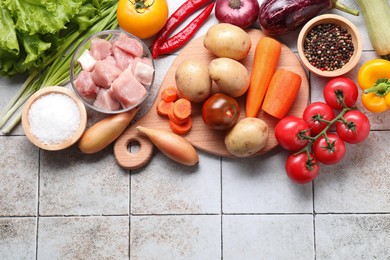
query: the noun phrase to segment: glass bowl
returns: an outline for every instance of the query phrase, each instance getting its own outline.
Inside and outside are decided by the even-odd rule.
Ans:
[[[149,94],[155,78],[155,65],[151,54],[147,46],[138,38],[126,32],[119,30],[106,30],[92,35],[83,41],[77,48],[72,58],[70,66],[70,82],[74,91],[87,107],[99,112],[107,114],[116,114],[129,111],[138,106],[144,101]]]

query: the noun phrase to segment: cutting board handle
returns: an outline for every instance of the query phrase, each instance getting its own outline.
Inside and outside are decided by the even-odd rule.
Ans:
[[[153,152],[154,145],[150,142],[148,138],[140,134],[134,125],[131,125],[116,141],[114,147],[114,152],[116,159],[118,163],[122,168],[129,169],[137,169],[142,167],[149,162],[152,156]],[[130,152],[131,143],[138,144],[139,148],[136,152]]]

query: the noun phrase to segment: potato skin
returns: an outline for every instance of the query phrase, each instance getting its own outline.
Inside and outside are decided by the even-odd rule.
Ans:
[[[228,151],[232,154],[238,157],[247,157],[252,155],[259,151],[265,147],[267,143],[269,134],[269,129],[267,124],[262,120],[258,118],[248,117],[242,119],[229,131],[225,137],[225,145]]]
[[[210,95],[212,83],[208,70],[208,64],[202,62],[197,60],[189,59],[182,62],[178,67],[175,73],[175,80],[179,95],[181,98],[185,98],[194,103],[200,103],[207,99]]]
[[[248,34],[244,30],[237,26],[231,24],[225,23],[220,23],[210,27],[207,32],[205,36],[203,41],[204,47],[214,54],[219,57],[231,58],[235,60],[240,60],[246,57],[251,47],[251,40]]]
[[[241,96],[248,90],[250,82],[250,76],[248,71],[244,65],[237,61],[229,58],[218,58],[213,60],[209,64],[209,71],[211,79],[215,81],[220,91],[225,93],[233,97],[237,97]]]

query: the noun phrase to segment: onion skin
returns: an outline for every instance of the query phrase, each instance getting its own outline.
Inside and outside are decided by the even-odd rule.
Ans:
[[[79,141],[78,146],[81,152],[88,154],[92,154],[100,151],[109,145],[119,137],[127,127],[138,111],[139,107],[128,112],[121,113],[107,117],[98,122],[86,130],[82,136]]]
[[[257,20],[260,8],[257,0],[217,0],[215,8],[215,15],[218,21],[222,23],[229,23],[237,26],[242,28],[246,28],[252,25]]]
[[[191,166],[198,164],[199,160],[198,154],[195,149],[190,142],[181,136],[174,133],[168,131],[149,128],[141,126],[137,126],[136,129],[141,133],[147,136],[152,143],[163,153],[168,157],[173,160],[184,165]]]

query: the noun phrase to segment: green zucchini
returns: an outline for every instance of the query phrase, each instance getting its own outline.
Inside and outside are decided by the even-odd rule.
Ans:
[[[356,1],[360,8],[363,15],[371,43],[373,47],[377,54],[388,60],[390,59],[390,35],[389,31],[390,27],[390,6],[388,0],[356,0]]]

